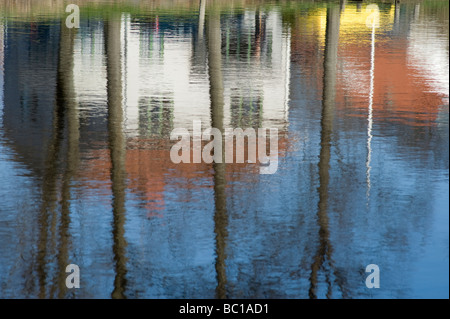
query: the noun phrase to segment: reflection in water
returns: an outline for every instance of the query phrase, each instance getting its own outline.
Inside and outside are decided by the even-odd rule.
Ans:
[[[327,10],[327,21],[325,38],[323,86],[322,112],[321,121],[321,136],[319,162],[319,200],[317,217],[319,226],[319,247],[314,259],[311,269],[310,285],[309,294],[310,298],[317,298],[317,289],[318,273],[327,261],[328,267],[332,267],[332,246],[330,242],[328,210],[329,174],[330,167],[331,139],[333,131],[333,123],[335,99],[335,88],[337,61],[337,52],[339,39],[340,17],[340,13],[341,9],[337,6],[330,6]],[[327,297],[331,297],[332,290],[331,282],[328,274],[326,274],[326,281],[328,286]]]
[[[105,31],[105,38],[107,65],[107,85],[108,107],[108,123],[109,149],[111,161],[111,184],[113,200],[112,206],[113,210],[113,249],[116,275],[114,281],[114,289],[110,297],[116,299],[125,297],[126,279],[126,249],[127,243],[124,237],[125,233],[125,206],[126,184],[125,155],[126,149],[122,125],[123,121],[122,98],[121,45],[121,21],[119,16],[113,16],[108,19]]]
[[[67,153],[65,161],[66,165],[62,178],[61,193],[61,213],[60,230],[59,234],[60,238],[58,258],[58,267],[60,271],[58,278],[58,285],[59,291],[58,298],[63,298],[67,291],[65,284],[66,273],[64,271],[66,266],[70,263],[68,249],[69,251],[70,237],[69,229],[70,225],[70,216],[71,186],[79,166],[79,117],[76,100],[76,94],[74,88],[73,73],[74,65],[73,61],[74,49],[75,29],[69,29],[65,28],[62,21],[61,26],[61,30],[58,66],[58,82],[56,102],[65,110],[67,129]]]
[[[224,89],[222,69],[222,65],[220,16],[220,12],[213,4],[208,13],[207,23],[208,59],[208,70],[210,82],[211,114],[211,127],[219,129],[221,133],[224,132]],[[227,220],[226,196],[225,191],[226,187],[225,166],[225,152],[222,152],[222,159],[221,163],[213,163],[214,175],[214,192],[215,212],[214,217],[216,241],[216,260],[217,286],[216,291],[218,299],[224,299],[226,296],[226,266],[225,262],[226,258]],[[224,144],[222,139],[222,150]]]
[[[370,196],[370,187],[371,189],[370,181],[371,161],[372,153],[372,149],[371,145],[373,136],[372,134],[373,120],[373,104],[374,82],[375,52],[375,39],[376,21],[374,18],[372,24],[371,47],[370,70],[370,86],[369,91],[368,122],[368,126],[367,131],[368,135],[367,146],[367,154],[368,152],[366,164],[367,172],[367,195],[368,201]]]
[[[448,200],[448,1],[379,2],[380,25],[366,26],[369,13],[365,2],[320,3],[316,2],[226,1],[129,2],[120,0],[112,6],[105,2],[89,2],[89,15],[82,15],[80,30],[65,29],[62,5],[2,2],[0,28],[0,179],[0,297],[81,298],[103,297],[108,298],[295,298],[448,297]],[[175,128],[192,129],[193,119],[221,130],[232,127],[276,127],[279,132],[279,165],[276,175],[259,175],[259,165],[215,163],[173,164],[170,159],[170,131]],[[366,264],[377,263],[382,271],[381,289],[369,290],[364,286]],[[71,262],[81,266],[81,289],[72,290],[65,287],[65,266]]]
[[[39,297],[43,298],[50,297],[57,297],[62,298],[66,296],[67,290],[65,284],[66,273],[65,268],[69,263],[69,255],[70,235],[69,231],[70,221],[70,213],[71,185],[78,166],[79,121],[76,106],[73,79],[73,52],[75,32],[61,26],[61,35],[58,48],[57,71],[57,84],[51,137],[46,155],[44,173],[42,181],[42,201],[39,218],[40,224],[37,259],[37,271],[39,275]],[[53,263],[54,253],[59,271],[54,274],[49,273],[49,263]],[[54,246],[56,239],[58,243],[57,252]],[[62,147],[65,140],[67,141],[67,148]],[[65,168],[60,167],[61,162],[65,163]],[[59,173],[61,168],[63,172],[60,179]]]

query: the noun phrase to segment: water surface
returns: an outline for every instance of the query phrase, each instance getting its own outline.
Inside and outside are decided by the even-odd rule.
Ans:
[[[65,28],[65,2],[29,1],[19,4],[0,1],[0,298],[439,298],[448,298],[449,226],[449,24],[448,1],[355,2],[237,1],[116,1],[114,5],[99,1],[79,1],[81,20],[80,29]],[[279,133],[278,170],[274,175],[260,175],[258,164],[174,164],[170,158],[170,132],[177,127],[192,130],[193,120],[201,120],[204,128],[277,128]],[[66,289],[65,266],[77,263],[81,273],[81,289]],[[365,283],[369,263],[380,267],[380,289],[368,289]],[[378,6],[379,20],[368,25],[370,3]]]

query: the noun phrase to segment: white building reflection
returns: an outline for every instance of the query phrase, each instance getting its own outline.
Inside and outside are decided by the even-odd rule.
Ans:
[[[209,81],[207,70],[208,62],[204,51],[207,47],[201,31],[193,32],[199,25],[191,24],[168,25],[158,16],[146,21],[137,20],[125,12],[121,18],[121,51],[122,57],[124,128],[128,138],[148,133],[161,133],[161,126],[171,122],[171,128],[183,127],[191,129],[193,120],[201,120],[205,127],[211,124],[210,108]],[[264,13],[245,11],[241,16],[221,18],[222,37],[223,73],[225,89],[225,99],[224,122],[225,126],[252,126],[275,127],[285,130],[288,116],[289,84],[290,76],[290,32],[283,29],[281,14],[275,11]],[[82,109],[105,113],[106,80],[105,57],[102,24],[80,34],[75,44],[75,83],[77,96]]]

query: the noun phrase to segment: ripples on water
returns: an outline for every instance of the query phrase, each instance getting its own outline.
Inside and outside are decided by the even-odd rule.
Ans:
[[[118,1],[116,7],[100,2],[80,1],[81,27],[75,32],[62,27],[65,17],[63,5],[49,6],[45,1],[15,6],[3,1],[0,8],[0,177],[0,296],[4,298],[74,298],[220,298],[351,298],[448,297],[448,160],[449,21],[447,1],[378,3],[380,22],[376,28],[367,27],[367,3],[264,2],[206,5],[201,1],[146,3]],[[275,175],[260,175],[258,164],[173,164],[170,159],[170,132],[177,127],[192,130],[192,120],[201,120],[204,127],[276,127],[279,132],[279,165]],[[81,269],[81,288],[74,291],[65,288],[65,265],[75,262]],[[365,266],[378,263],[381,271],[381,289],[365,288]]]

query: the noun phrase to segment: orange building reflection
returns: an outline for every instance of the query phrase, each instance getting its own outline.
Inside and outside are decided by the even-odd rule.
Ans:
[[[436,91],[430,78],[409,62],[408,47],[408,41],[398,39],[393,42],[380,40],[375,46],[373,92],[373,107],[375,120],[388,120],[414,126],[432,126],[437,124],[437,117],[447,95]],[[341,108],[353,107],[359,110],[351,115],[358,116],[366,116],[367,112],[368,89],[369,85],[370,47],[354,45],[345,45],[340,48],[339,55],[344,59],[349,56],[358,61],[358,64],[351,64],[340,71],[340,80],[337,84],[337,101]],[[351,74],[357,74],[366,75],[365,78],[360,78],[357,84],[345,80],[346,76]],[[361,92],[359,88],[366,88],[366,92]]]
[[[434,53],[435,47],[427,47],[425,39],[430,36],[446,36],[439,34],[425,34],[417,27],[418,31],[410,30],[409,36],[385,36],[389,33],[393,33],[397,23],[395,6],[380,12],[380,27],[376,29],[373,62],[373,78],[371,78],[371,29],[365,23],[368,14],[363,7],[361,11],[354,5],[346,5],[341,14],[336,89],[336,107],[339,114],[347,116],[367,117],[370,91],[370,82],[373,81],[373,121],[390,121],[412,126],[435,126],[443,106],[448,105],[448,80],[442,79],[442,74],[433,74],[433,70],[429,71],[429,64],[441,65],[431,60],[427,62],[423,57]],[[292,62],[300,65],[309,80],[309,84],[317,89],[317,99],[320,99],[322,76],[322,68],[325,9],[320,9],[314,14],[295,21],[292,30]],[[448,56],[448,47],[441,47],[442,54]],[[446,93],[436,82],[446,83]],[[422,56],[422,60],[415,58],[416,53]],[[414,48],[413,42],[419,43]]]
[[[165,207],[165,193],[168,185],[177,189],[196,190],[203,188],[213,189],[213,164],[202,163],[184,163],[174,164],[170,157],[170,148],[176,141],[170,143],[163,139],[158,140],[141,138],[128,139],[125,165],[127,176],[127,188],[129,192],[137,196],[145,208],[147,218],[162,218]],[[103,192],[110,190],[111,168],[110,152],[106,145],[97,149],[89,150],[89,154],[84,154],[83,167],[79,178],[87,189],[96,189]],[[234,182],[245,181],[259,178],[260,172],[260,162],[254,164],[248,163],[236,163],[236,153],[234,148],[233,157],[235,162],[225,165],[226,169],[227,189]],[[288,139],[285,132],[279,132],[278,153],[280,158],[285,157],[289,147]],[[246,140],[244,160],[248,159],[247,149],[248,145]],[[191,150],[191,159],[194,157]],[[266,153],[269,154],[269,146]]]

